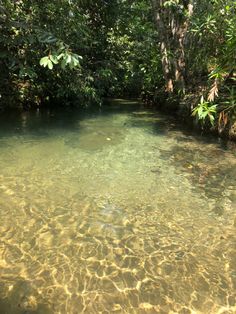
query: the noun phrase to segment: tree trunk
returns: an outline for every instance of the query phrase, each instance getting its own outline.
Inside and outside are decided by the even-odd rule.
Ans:
[[[168,93],[172,93],[174,88],[173,82],[172,67],[170,55],[170,37],[168,33],[168,29],[165,24],[165,20],[166,16],[165,13],[165,8],[163,7],[164,1],[162,0],[152,0],[152,4],[154,15],[154,19],[156,26],[158,30],[160,46],[160,49],[162,65],[163,74],[166,84],[166,90]]]
[[[154,14],[154,19],[158,32],[160,44],[160,51],[162,64],[163,74],[166,84],[166,91],[169,93],[180,91],[184,93],[185,89],[185,75],[186,71],[185,52],[185,41],[189,24],[189,20],[193,12],[193,7],[190,0],[181,1],[184,8],[182,14],[173,7],[167,7],[163,4],[167,1],[163,0],[151,0]]]

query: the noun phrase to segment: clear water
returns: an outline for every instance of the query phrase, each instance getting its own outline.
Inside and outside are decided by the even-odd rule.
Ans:
[[[205,313],[236,313],[236,220],[235,216],[236,192],[235,184],[236,166],[236,150],[233,144],[225,144],[217,140],[197,137],[178,126],[176,122],[149,110],[143,109],[133,103],[120,102],[95,111],[43,111],[3,115],[0,119],[0,314],[109,313]]]

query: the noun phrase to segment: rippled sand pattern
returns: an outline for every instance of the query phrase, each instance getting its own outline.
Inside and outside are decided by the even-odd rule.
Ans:
[[[134,107],[115,107],[91,114],[78,112],[58,113],[28,113],[1,121],[0,132],[0,314],[29,314],[126,313],[130,314],[159,313],[197,313],[230,314],[236,313],[236,219],[235,213],[236,195],[235,180],[236,170],[235,147],[225,147],[219,142],[195,137],[182,131],[171,121],[150,111],[145,111]]]

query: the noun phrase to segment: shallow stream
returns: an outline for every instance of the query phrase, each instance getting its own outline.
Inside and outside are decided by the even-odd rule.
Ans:
[[[0,119],[0,314],[28,314],[133,313],[178,313],[185,314],[192,313],[233,314],[236,310],[236,147],[218,140],[195,135],[171,119],[131,102],[119,101],[99,109],[89,110],[50,110],[2,115]]]

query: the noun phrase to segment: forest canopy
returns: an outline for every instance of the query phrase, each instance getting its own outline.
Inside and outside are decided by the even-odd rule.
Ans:
[[[224,129],[229,122],[235,119],[236,104],[235,89],[236,46],[236,0],[193,1],[189,0],[115,0],[111,1],[101,0],[60,0],[56,1],[10,0],[1,0],[0,5],[0,83],[1,107],[12,106],[42,106],[48,103],[61,104],[65,105],[71,103],[79,105],[101,103],[102,97],[142,97],[145,102],[156,104],[173,98],[179,108],[184,102],[189,116],[194,115],[200,122],[214,125],[217,117],[218,129]]]

